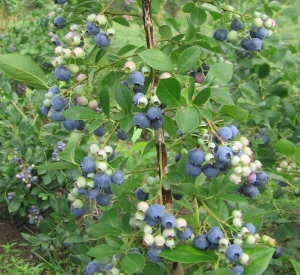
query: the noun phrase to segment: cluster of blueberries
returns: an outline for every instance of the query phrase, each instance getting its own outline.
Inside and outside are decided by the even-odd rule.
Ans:
[[[66,146],[66,144],[60,141],[57,144],[57,149],[54,149],[51,156],[51,161],[54,162],[58,161],[58,153],[62,151],[63,151],[63,150]]]
[[[269,142],[269,139],[267,135],[267,129],[265,128],[261,128],[260,133],[255,133],[255,138],[261,140],[266,144],[270,143]]]
[[[268,179],[267,175],[263,171],[259,171],[263,165],[257,160],[253,160],[253,153],[249,146],[249,141],[244,136],[237,140],[238,130],[235,125],[229,125],[220,128],[214,136],[210,140],[210,135],[207,133],[203,135],[202,139],[198,139],[197,141],[201,148],[195,147],[188,152],[188,161],[186,165],[186,171],[187,175],[195,177],[200,175],[202,173],[209,179],[216,177],[221,172],[230,172],[230,181],[237,185],[239,185],[245,177],[245,182],[238,190],[248,197],[254,198],[258,195],[259,191],[258,187],[266,184]]]
[[[39,211],[38,206],[34,205],[32,205],[31,208],[30,207],[28,211],[29,215],[28,213],[29,223],[31,225],[35,225],[37,228],[39,225],[39,221],[43,219],[43,216],[39,214]]]
[[[110,186],[113,184],[121,185],[124,181],[125,177],[124,172],[120,170],[113,171],[108,168],[108,163],[114,158],[115,154],[112,147],[106,146],[101,150],[97,144],[92,144],[90,147],[90,156],[87,156],[82,159],[81,164],[82,176],[79,177],[76,182],[76,186],[71,192],[68,196],[68,198],[72,203],[71,208],[71,212],[76,216],[83,216],[86,212],[86,206],[79,197],[84,194],[89,200],[96,199],[97,205],[104,207],[109,205],[111,199],[109,194],[112,194]]]
[[[275,20],[271,19],[266,15],[255,12],[254,17],[252,24],[252,28],[249,33],[249,35],[241,40],[241,47],[245,50],[251,51],[253,52],[260,51],[262,47],[262,40],[266,38],[272,34],[271,28],[275,26]],[[230,29],[229,33],[225,28],[216,29],[214,32],[214,37],[216,40],[223,41],[227,40],[229,42],[235,42],[238,38],[238,32],[244,28],[242,21],[239,19],[234,19],[230,25]],[[236,17],[240,17],[237,14]]]

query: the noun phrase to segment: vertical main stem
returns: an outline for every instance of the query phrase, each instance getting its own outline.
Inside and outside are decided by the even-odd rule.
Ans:
[[[167,160],[167,154],[164,136],[164,131],[162,127],[155,131],[156,149],[157,153],[158,167],[159,167],[158,171],[160,179],[160,196],[161,202],[171,214],[172,210],[172,195],[171,190],[166,190],[163,186],[163,180],[164,176],[168,173]],[[155,47],[153,31],[153,27],[151,13],[151,0],[142,0],[143,10],[143,19],[146,37],[147,46],[150,50]],[[182,264],[175,262],[174,261],[171,265],[173,275],[183,275],[184,273]],[[153,69],[153,77],[152,86],[155,87],[157,86],[159,78],[158,77],[157,71]]]

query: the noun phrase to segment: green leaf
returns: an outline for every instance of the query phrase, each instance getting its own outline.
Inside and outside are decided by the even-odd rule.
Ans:
[[[106,244],[101,244],[96,246],[95,246],[91,248],[90,249],[87,253],[87,255],[97,258],[101,258],[110,257],[116,254],[118,254],[122,252],[120,249],[117,249]]]
[[[75,106],[63,111],[62,110],[62,115],[66,118],[72,120],[86,120],[97,119],[101,118],[100,114],[90,108],[82,106]]]
[[[240,107],[236,105],[225,105],[219,110],[218,115],[228,114],[226,115],[228,115],[235,119],[240,120],[245,120],[247,117],[249,112]]]
[[[205,104],[210,97],[211,93],[211,92],[210,88],[206,88],[204,89],[198,93],[193,102],[195,105],[199,106]]]
[[[203,274],[205,275],[233,275],[234,273],[228,268],[219,268],[217,269],[212,271],[208,271]]]
[[[200,119],[199,114],[196,108],[196,107],[191,106],[187,106],[177,110],[176,115],[176,121],[180,130],[184,133],[191,132],[196,129],[199,125],[200,123]]]
[[[130,27],[130,25],[128,21],[123,17],[113,17],[112,20],[117,23],[121,25],[126,27]]]
[[[207,17],[207,15],[205,11],[200,8],[193,8],[193,10],[191,12],[191,22],[196,26],[200,26],[206,21]]]
[[[77,168],[80,166],[73,163],[63,161],[59,161],[59,162],[37,166],[34,167],[35,169],[40,170],[44,170],[49,171],[53,170],[66,169],[72,169]]]
[[[158,255],[161,257],[175,262],[182,263],[192,263],[207,262],[211,262],[215,259],[213,259],[213,254],[208,251],[201,251],[192,246],[180,245],[171,250],[165,250],[161,253]]]
[[[180,183],[184,181],[185,177],[184,175],[178,172],[169,172],[166,177],[166,179],[172,183]]]
[[[16,80],[24,82],[29,86],[37,89],[41,89],[46,90],[48,87],[45,75],[41,68],[34,62],[28,56],[17,53],[11,54],[0,55],[0,69],[10,77]]]
[[[120,123],[120,127],[123,131],[127,132],[132,128],[134,124],[133,123],[133,115],[131,114],[129,114],[127,115],[121,119]]]
[[[81,135],[80,133],[71,133],[71,135],[69,139],[68,143],[63,151],[59,154],[59,158],[62,160],[63,160],[76,164],[74,159],[76,146],[79,139]]]
[[[123,85],[120,83],[117,85],[115,97],[118,104],[122,109],[125,113],[130,113],[132,108],[132,96],[128,88]]]
[[[174,69],[172,61],[169,56],[160,50],[158,49],[147,49],[147,50],[140,52],[139,55],[143,60],[148,65],[153,68],[162,71],[173,72]]]
[[[216,197],[219,197],[225,200],[230,201],[237,203],[247,203],[248,201],[248,200],[240,195],[232,194],[233,193],[228,194],[229,193],[225,194],[220,194]]]
[[[258,77],[262,79],[268,76],[270,72],[270,66],[266,63],[262,64],[259,68],[258,75]]]
[[[288,157],[292,157],[295,152],[296,147],[295,146],[293,143],[288,140],[284,139],[282,139],[277,142],[275,147],[277,152],[278,152]]]
[[[64,242],[69,243],[78,243],[82,242],[82,237],[80,235],[76,234],[71,234],[71,235],[67,237],[64,241]]]
[[[195,81],[193,77],[189,77],[188,92],[188,99],[191,100],[192,96],[193,98],[195,87]]]
[[[98,223],[91,226],[87,229],[87,233],[93,237],[98,238],[104,237],[108,234],[118,236],[116,235],[120,234],[119,230],[116,229],[116,228],[109,225],[105,225]]]
[[[165,104],[169,107],[179,106],[180,104],[180,100],[181,86],[179,82],[176,79],[172,78],[169,78],[165,79],[161,79],[158,84],[156,91],[156,95],[158,96],[159,100]]]
[[[141,273],[143,270],[145,266],[145,259],[143,255],[136,253],[129,253],[122,259],[121,264],[122,268],[123,268],[126,273],[126,274]]]
[[[272,258],[274,252],[274,248],[266,247],[256,246],[254,247],[247,247],[243,248],[243,252],[249,255],[250,259],[250,263],[247,267],[246,265],[245,267],[243,275],[251,275],[255,274],[256,275],[260,275],[265,271],[269,264]]]
[[[212,82],[213,85],[224,84],[225,84],[229,83],[232,78],[233,74],[233,65],[231,64],[224,63],[218,62],[220,63],[216,63],[211,66],[209,71],[205,78],[204,83],[204,84]]]
[[[202,107],[197,107],[197,109],[200,114],[200,115],[209,120],[212,120],[212,115],[211,111]]]
[[[224,89],[216,88],[210,88],[211,92],[210,98],[214,101],[221,104],[226,105],[233,105],[234,103],[232,99],[231,94],[223,88]]]
[[[175,135],[176,131],[175,127],[175,123],[173,119],[170,117],[166,115],[164,115],[164,130],[171,136]]]
[[[171,28],[167,25],[163,25],[159,27],[159,33],[162,38],[165,38],[170,39],[172,36],[172,32]]]
[[[19,209],[21,205],[21,201],[15,199],[11,201],[8,206],[9,213],[16,212],[18,209],[19,211]]]
[[[300,275],[300,263],[294,259],[289,259],[293,266],[296,273],[296,275]]]
[[[100,103],[103,113],[108,117],[106,118],[110,118],[110,99],[109,92],[107,87],[104,87],[100,93]]]
[[[177,69],[179,73],[184,73],[191,69],[192,69],[192,67],[198,63],[200,55],[200,50],[198,46],[193,46],[183,51],[179,57],[178,63],[177,65]]]

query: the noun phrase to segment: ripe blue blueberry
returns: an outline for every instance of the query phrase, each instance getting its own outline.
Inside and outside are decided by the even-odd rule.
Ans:
[[[165,209],[162,205],[158,204],[154,204],[150,206],[147,213],[148,213],[149,218],[153,219],[154,220],[161,220],[166,213]]]
[[[179,162],[180,158],[181,160],[181,155],[179,154],[178,153],[175,157],[175,162]]]
[[[204,162],[205,158],[205,154],[202,150],[198,148],[195,148],[193,149],[188,152],[188,156],[189,162],[195,165],[200,165]]]
[[[122,80],[121,83],[123,85],[129,89],[130,89],[129,86],[129,85],[128,81],[124,80]]]
[[[138,71],[137,71],[130,73],[129,78],[129,82],[133,85],[143,85],[145,80],[145,79],[142,73]]]
[[[134,125],[139,128],[144,129],[148,128],[149,127],[150,127],[151,122],[147,115],[144,113],[138,113],[134,115]]]
[[[288,186],[287,185],[287,183],[283,181],[278,180],[278,185],[282,187]]]
[[[95,35],[99,33],[100,32],[100,28],[94,24],[95,23],[89,21],[86,26],[86,32],[90,35]]]
[[[228,141],[232,139],[232,130],[228,127],[223,127],[219,129],[217,133],[221,139],[227,142]]]
[[[259,191],[257,187],[251,184],[250,185],[246,185],[244,189],[243,190],[243,194],[247,197],[253,198],[257,197],[257,196],[259,193]]]
[[[244,271],[244,266],[240,264],[236,264],[232,266],[231,271],[236,275],[242,275]]]
[[[236,137],[237,136],[239,131],[235,125],[228,125],[227,127],[231,129],[232,133],[232,138]]]
[[[256,227],[251,223],[247,223],[243,226],[246,227],[249,231],[252,236],[253,235],[256,233]]]
[[[61,111],[58,111],[54,109],[52,113],[52,117],[53,121],[57,122],[60,121],[64,121],[65,119],[65,118],[61,113]]]
[[[160,261],[161,261],[161,259],[158,255],[162,252],[162,249],[157,247],[150,247],[147,254],[149,258],[152,262],[156,263]]]
[[[154,107],[150,107],[147,112],[147,115],[150,120],[159,119],[162,117],[162,110],[160,108]]]
[[[209,178],[213,178],[217,176],[219,173],[219,169],[210,164],[205,164],[203,167],[202,171],[205,176]]]
[[[200,175],[202,171],[202,166],[200,165],[195,165],[189,162],[186,165],[185,170],[187,174],[187,175],[192,176],[194,176],[195,177]]]
[[[146,223],[147,224],[151,226],[155,226],[155,225],[159,224],[160,220],[156,220],[152,219],[147,215],[146,215],[144,220]]]
[[[64,66],[61,66],[56,68],[54,74],[55,72],[55,76],[58,81],[69,81],[71,77],[71,72],[68,68]]]
[[[109,186],[110,186],[111,181],[111,177],[107,174],[106,173],[100,174],[101,173],[96,173],[94,177],[94,182],[97,187],[101,188],[105,188]]]
[[[92,199],[97,197],[99,194],[99,189],[97,188],[93,188],[90,190],[88,190],[86,194],[88,199]]]
[[[128,138],[128,134],[125,132],[121,130],[118,130],[117,133],[118,138],[122,140],[127,140]]]
[[[214,34],[214,38],[217,40],[222,41],[226,40],[227,36],[228,33],[226,29],[219,29],[215,30]]]
[[[165,228],[174,228],[176,227],[176,223],[177,221],[174,215],[169,214],[165,214],[167,215],[164,215],[161,222],[164,229]]]
[[[100,48],[109,46],[111,42],[111,41],[105,33],[100,33],[100,32],[94,36],[94,41],[96,45]]]
[[[55,27],[57,27],[59,29],[63,29],[65,26],[66,21],[62,16],[58,16],[54,18],[54,23]]]
[[[231,30],[233,30],[237,31],[242,29],[243,28],[243,24],[242,24],[241,20],[237,19],[233,21],[230,26]]]
[[[87,156],[86,158],[85,156],[81,162],[81,168],[84,173],[89,173],[94,172],[94,171],[96,168],[95,163],[93,159],[91,157]]]
[[[164,123],[164,117],[162,116],[161,118],[157,119],[155,119],[151,120],[150,127],[156,130],[162,127]]]
[[[194,246],[200,250],[204,250],[208,248],[209,244],[209,242],[206,235],[198,235],[194,237],[193,242]]]
[[[123,171],[119,170],[115,171],[111,176],[111,181],[116,184],[121,185],[124,181],[124,176],[125,176]]]
[[[110,195],[108,194],[112,194],[112,192],[110,186],[103,188],[104,193]]]
[[[172,193],[172,197],[176,200],[181,200],[184,196],[185,195],[174,193]]]
[[[135,195],[137,199],[142,200],[140,201],[144,201],[147,200],[148,194],[143,192],[141,188],[139,186],[134,192]]]
[[[94,133],[93,131],[94,135],[99,136],[97,137],[102,137],[105,133],[106,131],[104,126],[102,125],[99,127],[95,130],[94,129]]]
[[[86,271],[87,275],[94,275],[96,273],[100,273],[101,269],[100,271],[100,264],[98,262],[94,261],[90,262],[86,267]]]
[[[111,155],[107,158],[107,162],[110,162],[114,159],[115,155],[115,151],[113,151]]]
[[[267,175],[264,172],[260,171],[259,172],[255,172],[256,176],[256,180],[253,184],[253,185],[258,186],[262,186],[266,184],[268,179]]]
[[[64,4],[68,1],[66,0],[54,0],[54,3],[57,4]]]
[[[48,92],[52,92],[54,94],[59,94],[60,93],[60,89],[56,86],[53,86],[49,88]]]
[[[252,38],[257,38],[261,40],[262,40],[268,37],[268,30],[266,28],[260,27],[262,28],[255,29],[250,31],[250,34]]]
[[[88,190],[85,188],[78,188],[78,194],[81,195],[86,195]]]
[[[227,258],[232,261],[234,262],[238,262],[240,259],[243,253],[242,248],[238,245],[233,244],[233,245],[228,246],[225,253]]]
[[[218,244],[220,239],[224,237],[224,233],[223,232],[220,228],[221,227],[214,226],[216,227],[213,227],[208,231],[207,236],[208,241],[213,244]]]
[[[273,259],[277,259],[281,257],[282,255],[282,251],[281,247],[277,246],[276,245],[275,250],[272,257]]]
[[[178,238],[182,239],[183,240],[187,240],[191,238],[193,233],[192,227],[187,225],[188,226],[186,226],[184,231],[177,231],[177,234]]]
[[[71,211],[71,213],[77,217],[81,217],[85,215],[83,214],[85,214],[87,209],[85,204],[84,203],[82,207],[78,209],[79,208],[75,208],[72,204],[70,209]]]
[[[71,131],[77,129],[79,126],[79,121],[77,120],[71,120],[65,119],[63,122],[63,127],[67,130]]]
[[[243,38],[241,42],[241,47],[246,50],[249,50],[249,45],[251,41],[251,38]]]
[[[145,95],[143,93],[139,92],[135,93],[135,94],[133,98],[133,104],[136,105],[138,104],[138,100],[143,97],[145,97]]]
[[[223,147],[219,147],[218,150],[215,155],[216,160],[223,163],[230,163],[232,156],[233,158],[233,153],[231,149],[232,148],[230,148],[226,146],[221,146]]]
[[[96,198],[97,204],[104,207],[105,206],[109,205],[110,201],[110,197],[108,193],[107,195],[106,193],[104,194],[99,194]]]
[[[262,46],[262,40],[261,40],[258,38],[255,38],[251,39],[251,40],[248,45],[248,50],[253,51],[260,51]]]
[[[50,107],[42,106],[40,110],[41,110],[41,113],[45,116],[47,116],[50,110]]]
[[[51,104],[52,108],[56,110],[57,111],[62,111],[65,106],[65,102],[63,98],[59,95],[54,95],[56,96],[53,96],[51,100]]]

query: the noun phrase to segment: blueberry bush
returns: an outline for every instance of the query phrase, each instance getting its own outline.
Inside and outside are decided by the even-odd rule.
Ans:
[[[275,1],[236,1],[232,7],[230,1],[173,1],[146,0],[138,1],[113,1],[56,0],[25,5],[12,1],[2,5],[8,31],[1,33],[0,82],[1,149],[0,200],[6,203],[11,216],[26,219],[32,231],[22,233],[25,242],[44,264],[44,269],[52,274],[190,274],[194,275],[241,274],[300,274],[298,250],[300,246],[299,235],[300,160],[299,135],[299,41],[299,3]],[[30,11],[17,17],[20,6]],[[126,41],[122,44],[117,37],[125,33]]]

